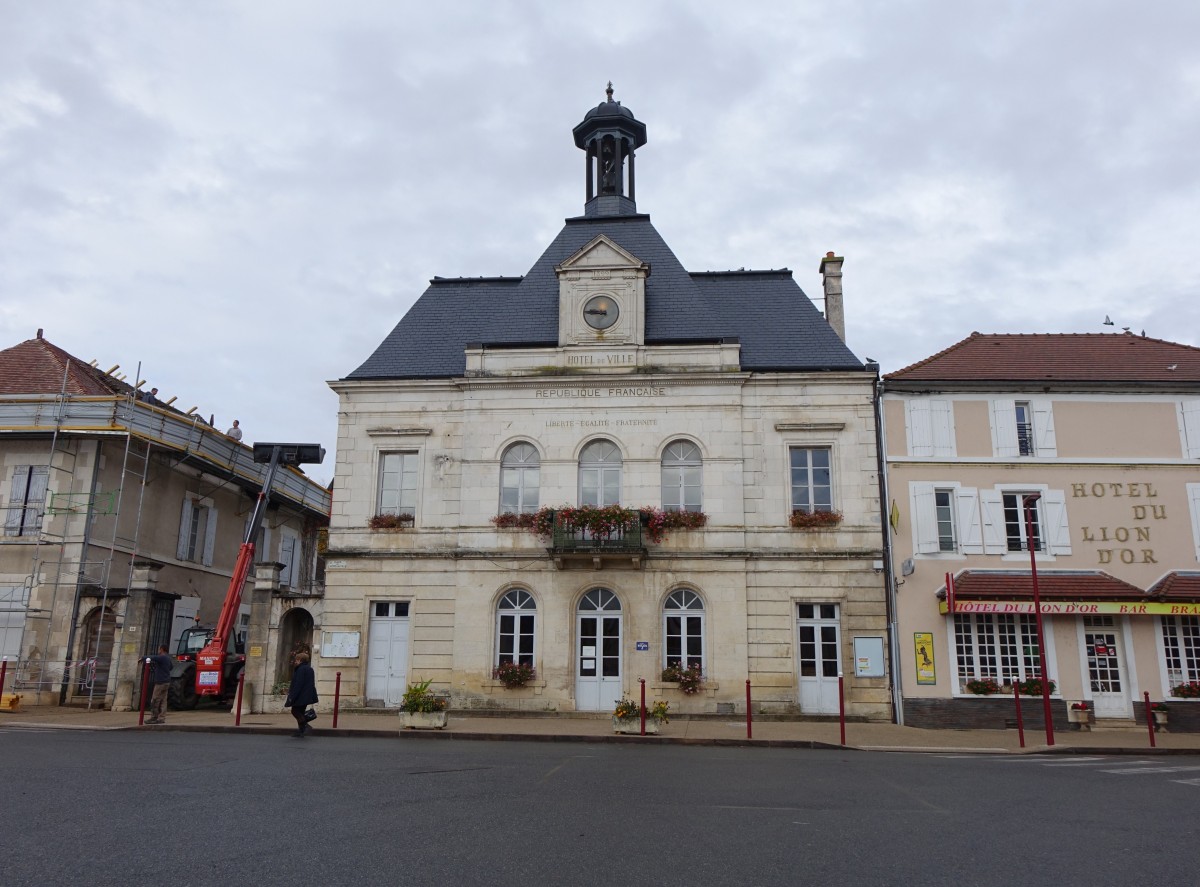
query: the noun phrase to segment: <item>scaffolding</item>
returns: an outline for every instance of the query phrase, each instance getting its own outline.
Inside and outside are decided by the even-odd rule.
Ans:
[[[59,394],[0,397],[0,437],[27,439],[48,435],[50,448],[45,497],[39,504],[38,524],[26,577],[13,600],[0,601],[0,612],[22,614],[18,660],[10,665],[17,690],[58,693],[59,702],[86,700],[88,707],[105,702],[116,689],[108,675],[117,673],[123,651],[115,645],[117,602],[132,586],[151,462],[157,460],[174,469],[183,464],[254,493],[263,486],[267,466],[254,462],[252,448],[222,434],[198,417],[142,401],[132,387],[126,395],[82,396],[67,394],[70,363],[66,364]],[[291,467],[278,473],[271,492],[272,503],[289,505],[302,514],[329,515],[330,493]],[[101,462],[107,443],[120,445],[121,466],[115,489],[101,489]],[[128,560],[124,588],[112,587],[114,565],[119,558]],[[121,509],[135,508],[132,532],[122,537]],[[41,645],[26,649],[25,638],[39,636]],[[158,626],[163,615],[155,610],[151,617]],[[85,615],[84,600],[97,604]]]

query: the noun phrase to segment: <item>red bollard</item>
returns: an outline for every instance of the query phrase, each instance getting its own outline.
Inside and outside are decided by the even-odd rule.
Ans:
[[[645,678],[639,678],[640,690],[640,735],[646,736],[646,717],[645,694]]]
[[[0,660],[0,696],[2,696],[6,678],[7,666],[7,658]]]
[[[1156,747],[1156,739],[1154,729],[1154,719],[1151,705],[1149,691],[1144,691],[1144,700],[1149,737],[1150,747],[1152,748]]]
[[[751,695],[751,683],[748,678],[746,681],[746,712],[747,740],[752,739],[752,718]]]
[[[1021,704],[1018,687],[1014,683],[1013,690],[1015,703],[1017,724],[1019,735],[1019,743],[1021,748],[1025,748],[1025,743],[1023,723],[1023,718]]]
[[[243,669],[239,674],[239,678],[235,704],[236,709],[235,722],[235,726],[240,726],[242,710],[242,704],[244,685],[244,680],[245,674]]]
[[[146,702],[146,692],[150,663],[144,660],[141,687],[138,725],[143,727]]]
[[[336,672],[335,688],[334,705],[332,721],[332,727],[336,729],[338,725],[338,717],[340,694],[341,671]]]
[[[838,676],[839,700],[840,739],[842,747],[846,745],[845,711],[844,698],[844,679],[843,675],[840,671]]]

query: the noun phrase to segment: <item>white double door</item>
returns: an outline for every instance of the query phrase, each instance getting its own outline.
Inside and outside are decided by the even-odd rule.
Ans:
[[[410,624],[407,615],[401,617],[389,616],[372,616],[370,623],[367,654],[366,704],[393,708],[400,705],[407,685],[407,672]],[[407,605],[402,612],[407,613]],[[376,604],[380,607],[389,605]]]
[[[835,604],[803,604],[798,604],[797,655],[799,701],[801,713],[835,713],[839,712],[840,630],[839,606]]]
[[[1096,718],[1128,718],[1132,716],[1132,702],[1124,674],[1123,638],[1118,619],[1112,616],[1083,616],[1084,645],[1090,691]]]
[[[596,711],[611,710],[623,694],[621,670],[622,617],[619,599],[608,589],[593,589],[584,596],[578,608],[576,626],[575,698],[577,711]]]

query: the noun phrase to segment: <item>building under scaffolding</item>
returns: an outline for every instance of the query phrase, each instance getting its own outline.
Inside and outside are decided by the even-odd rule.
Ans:
[[[170,647],[184,625],[213,623],[220,610],[255,499],[265,478],[266,466],[253,461],[252,448],[218,431],[200,418],[139,394],[137,386],[81,361],[44,339],[39,336],[0,352],[0,519],[0,656],[8,661],[7,691],[21,694],[26,704],[80,704],[120,708],[136,705],[141,659],[164,643]],[[267,517],[256,541],[256,556],[271,605],[261,608],[248,654],[247,675],[261,699],[271,685],[287,677],[287,654],[298,645],[311,645],[314,621],[324,594],[317,543],[328,520],[330,493],[291,467],[277,473]],[[249,603],[243,607],[239,630],[249,632]]]

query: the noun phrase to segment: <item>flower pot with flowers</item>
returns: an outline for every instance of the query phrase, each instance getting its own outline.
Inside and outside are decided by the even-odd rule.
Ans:
[[[1071,702],[1068,711],[1068,719],[1069,723],[1075,724],[1077,729],[1090,731],[1092,711],[1088,702],[1084,701]]]
[[[641,730],[640,706],[628,698],[622,698],[617,703],[613,712],[613,733],[640,734]],[[662,725],[668,723],[669,703],[664,700],[658,700],[646,708],[645,734],[658,734]]]
[[[516,689],[522,687],[535,678],[536,673],[534,667],[527,663],[507,661],[499,664],[493,671],[493,679],[500,681],[507,689]]]
[[[1019,694],[1023,696],[1039,696],[1043,695],[1043,690],[1041,678],[1030,678],[1016,684]],[[1050,695],[1055,693],[1057,688],[1056,683],[1052,680],[1048,681]]]
[[[1171,696],[1177,698],[1200,698],[1200,681],[1191,681],[1176,685],[1171,688]]]
[[[1167,732],[1168,716],[1168,708],[1166,704],[1162,702],[1156,702],[1151,705],[1151,710],[1154,720],[1156,732]]]
[[[441,729],[446,726],[448,702],[447,697],[430,689],[432,681],[426,680],[419,683],[409,685],[402,698],[400,716],[403,729],[424,728]]]
[[[403,513],[396,514],[390,513],[380,513],[369,518],[368,523],[371,530],[400,530],[410,528],[414,523],[415,518],[413,514]]]
[[[662,672],[661,680],[665,682],[676,682],[683,693],[687,695],[695,695],[703,689],[703,673],[700,663],[696,662],[686,667],[679,663],[667,666]]]
[[[843,516],[840,511],[831,511],[796,509],[791,512],[789,523],[792,528],[807,530],[827,529],[835,527],[842,522]]]
[[[973,679],[966,682],[965,688],[969,693],[977,695],[991,695],[1000,693],[1002,688],[998,682],[991,678],[982,678],[980,679]]]

